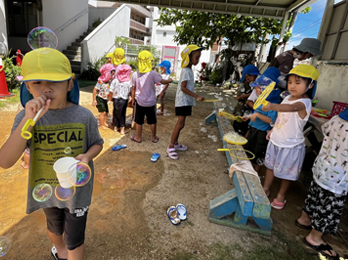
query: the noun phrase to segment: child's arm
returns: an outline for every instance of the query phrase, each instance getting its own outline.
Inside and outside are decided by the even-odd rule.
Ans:
[[[247,105],[251,108],[253,108],[254,104],[254,102],[250,100],[249,99]]]
[[[136,87],[134,86],[132,86],[131,95],[132,101],[132,105],[134,108],[135,104],[135,93]]]
[[[92,145],[85,154],[79,154],[75,159],[87,164],[101,152],[103,148],[103,145],[97,144],[93,145]]]
[[[237,100],[246,99],[252,94],[250,93],[246,94],[244,94],[236,97]]]
[[[272,124],[272,119],[269,117],[261,114],[257,112],[255,113],[253,113],[250,117],[251,120],[255,122],[256,118],[258,118],[266,123],[270,124],[271,122]]]
[[[298,112],[299,116],[302,118],[304,118],[307,114],[305,103],[299,102],[292,104],[274,104],[269,102],[267,105],[262,107],[263,110],[266,111],[272,110],[280,112]]]
[[[0,167],[7,169],[13,166],[17,161],[23,153],[25,149],[27,142],[28,141],[21,136],[21,131],[24,125],[28,119],[33,119],[39,110],[44,107],[37,121],[47,112],[51,102],[52,101],[43,95],[27,102],[25,109],[25,116],[6,142],[0,149]],[[32,127],[28,127],[28,131],[31,131]]]
[[[97,88],[94,88],[93,91],[93,100],[92,105],[95,106],[97,105],[96,96],[97,92]]]
[[[159,82],[162,84],[168,84],[172,82],[173,81],[170,77],[168,80],[163,79]]]
[[[182,81],[181,86],[181,90],[186,94],[195,98],[200,101],[203,101],[204,99],[204,97],[202,97],[193,92],[188,89],[187,88],[187,81]]]
[[[166,84],[160,94],[161,97],[165,92],[169,85],[170,84]]]

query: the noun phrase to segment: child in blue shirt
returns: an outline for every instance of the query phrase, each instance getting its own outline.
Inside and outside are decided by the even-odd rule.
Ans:
[[[260,169],[263,164],[268,143],[268,141],[266,138],[268,131],[272,128],[271,125],[276,120],[277,116],[277,112],[272,110],[268,111],[262,111],[262,105],[260,105],[249,118],[251,119],[249,124],[250,128],[247,138],[249,142],[245,145],[245,149],[253,153],[255,157],[252,161],[255,171],[259,172]],[[259,96],[262,92],[270,83],[275,82],[276,84],[279,82],[278,77],[281,75],[279,70],[274,67],[270,67],[265,71],[263,75],[258,77],[251,85],[251,87],[254,87]],[[276,88],[270,94],[266,100],[278,104],[281,100],[280,96],[281,90]],[[249,119],[245,117],[242,119],[245,121]]]

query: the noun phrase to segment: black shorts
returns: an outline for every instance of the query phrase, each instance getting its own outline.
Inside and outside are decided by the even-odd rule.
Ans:
[[[103,112],[109,113],[108,102],[108,101],[98,96],[96,97],[97,103],[97,105],[96,106],[98,110],[98,112],[102,113]]]
[[[140,106],[136,101],[135,114],[135,120],[133,121],[139,125],[143,125],[145,116],[146,116],[148,125],[157,124],[157,110],[156,106],[146,107]]]
[[[266,139],[267,133],[266,131],[262,131],[257,129],[253,127],[250,127],[250,130],[247,138],[248,140],[247,144],[243,147],[247,150],[251,152],[255,155],[255,157],[252,161],[252,163],[259,165],[263,165],[265,158],[267,147],[269,141]],[[250,158],[252,156],[248,153],[247,153]]]
[[[175,107],[175,112],[176,116],[191,116],[192,114],[192,106],[184,106],[182,107]]]
[[[50,232],[55,234],[59,236],[64,234],[64,241],[68,249],[69,250],[73,250],[83,244],[85,239],[86,220],[87,220],[88,207],[83,208],[79,209],[75,209],[75,213],[71,214],[67,208],[61,209],[55,207],[53,208],[45,208],[43,209],[46,216],[47,228]]]

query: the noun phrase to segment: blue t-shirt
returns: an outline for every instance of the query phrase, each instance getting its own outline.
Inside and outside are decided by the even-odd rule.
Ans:
[[[256,118],[255,122],[251,121],[251,119],[249,125],[252,127],[262,131],[267,131],[271,129],[271,125],[270,124],[265,122],[258,118]],[[261,105],[253,112],[255,113],[259,113],[270,118],[271,118],[272,122],[275,122],[277,117],[277,111],[269,110],[271,111],[263,111],[262,109],[262,105]]]

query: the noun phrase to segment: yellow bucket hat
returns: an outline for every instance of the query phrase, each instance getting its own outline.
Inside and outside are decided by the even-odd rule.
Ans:
[[[32,81],[55,81],[59,82],[68,80],[75,77],[72,72],[70,62],[66,56],[62,53],[55,49],[47,48],[41,48],[29,52],[24,56],[21,68],[23,77],[21,81],[23,82]],[[74,86],[72,90],[68,92],[68,101],[71,101],[73,103],[78,104],[79,98],[79,89],[77,80],[75,78],[74,82]],[[29,92],[26,87],[24,82],[21,87],[20,97],[22,105],[25,107],[25,104],[30,100],[34,98]]]
[[[190,64],[190,60],[189,56],[192,51],[201,50],[203,50],[203,47],[199,47],[196,45],[188,45],[181,53],[182,62],[181,63],[181,68],[183,68]]]
[[[125,53],[124,49],[120,48],[116,48],[113,54],[114,56],[112,60],[112,63],[117,66],[120,64],[126,63],[125,62]]]
[[[287,78],[291,75],[296,75],[305,78],[309,78],[313,80],[314,81],[314,85],[312,89],[312,96],[309,98],[313,99],[316,93],[317,87],[317,81],[320,74],[320,72],[313,66],[312,65],[300,64],[291,70],[286,76]]]
[[[154,59],[152,55],[149,51],[145,50],[144,50],[140,52],[138,56],[138,69],[140,73],[146,73],[152,70],[152,62],[150,62]]]

